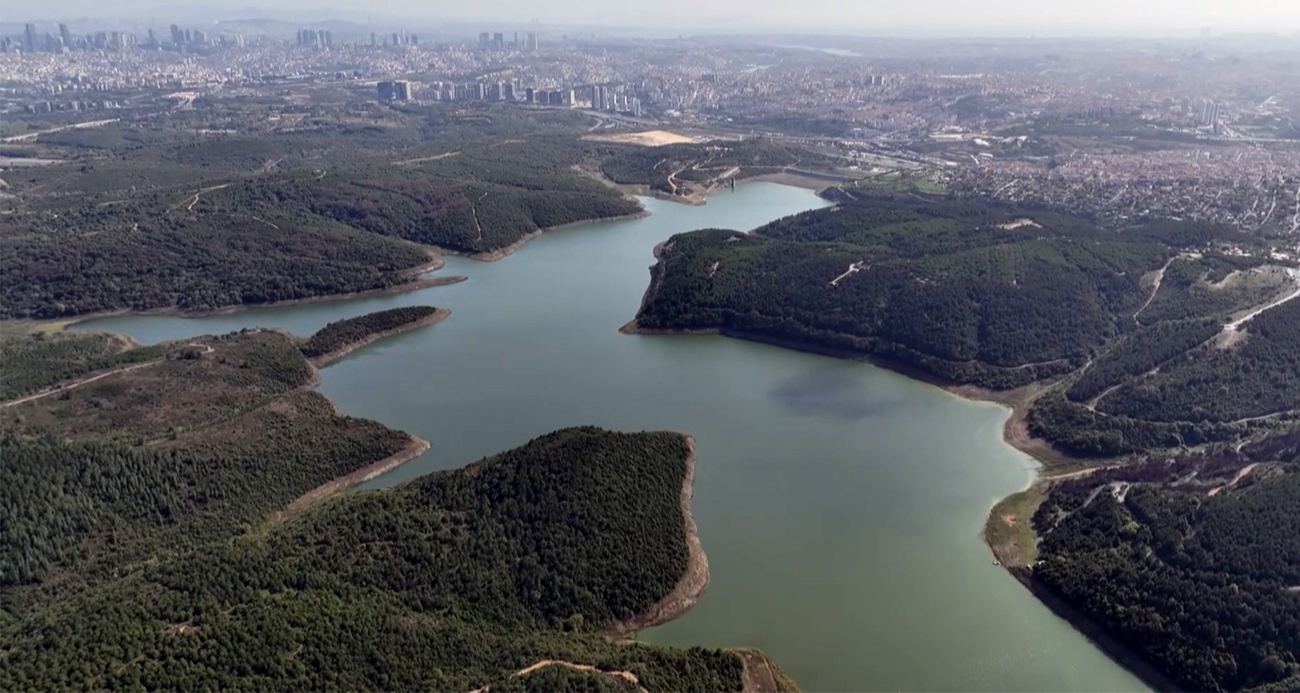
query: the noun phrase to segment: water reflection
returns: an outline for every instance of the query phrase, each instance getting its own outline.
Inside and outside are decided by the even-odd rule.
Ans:
[[[792,415],[806,417],[831,417],[843,420],[860,420],[892,410],[905,404],[903,400],[890,398],[882,400],[878,394],[873,396],[862,388],[862,379],[852,376],[840,366],[827,366],[810,369],[782,381],[770,391],[770,396]]]

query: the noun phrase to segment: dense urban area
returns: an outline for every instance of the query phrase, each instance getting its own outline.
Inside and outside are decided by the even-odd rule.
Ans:
[[[9,23],[0,26],[0,517],[0,688],[309,688],[490,690],[795,690],[795,682],[758,650],[629,646],[627,639],[692,607],[710,580],[691,512],[696,442],[682,433],[566,428],[457,470],[425,475],[391,489],[328,497],[423,455],[431,443],[378,422],[346,416],[315,389],[322,369],[372,342],[443,321],[447,309],[409,305],[331,323],[312,336],[262,328],[143,346],[125,335],[62,330],[69,322],[126,313],[184,315],[414,291],[466,280],[437,273],[448,253],[494,262],[552,229],[646,216],[646,197],[694,205],[748,180],[813,188],[824,206],[747,229],[677,229],[655,248],[647,291],[625,334],[717,334],[874,363],[1011,411],[1004,440],[1042,465],[1037,480],[993,508],[983,533],[997,563],[1154,688],[1291,691],[1300,688],[1300,115],[1300,37],[1214,33],[1168,39],[931,39],[720,35],[660,37],[534,23],[475,26],[250,20],[161,24]]]
[[[81,121],[140,118],[164,108],[187,108],[197,99],[221,101],[256,97],[282,100],[282,119],[325,98],[373,98],[396,105],[508,103],[524,108],[568,108],[600,113],[602,128],[668,125],[737,136],[758,134],[824,144],[860,170],[919,167],[938,183],[959,191],[1098,214],[1119,221],[1155,216],[1231,222],[1256,230],[1300,230],[1300,165],[1295,42],[1282,37],[1208,36],[1185,40],[1016,40],[999,42],[995,52],[979,41],[706,37],[652,40],[542,31],[539,27],[453,36],[343,23],[294,28],[273,21],[250,21],[129,31],[33,24],[3,39],[0,71],[8,141],[29,141],[38,124],[22,116],[42,115]]]

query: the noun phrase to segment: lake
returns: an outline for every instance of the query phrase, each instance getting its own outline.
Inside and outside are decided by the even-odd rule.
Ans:
[[[715,336],[627,336],[616,330],[634,316],[648,282],[653,246],[675,233],[705,227],[751,229],[773,219],[827,204],[808,190],[754,182],[717,195],[698,208],[646,198],[652,216],[544,234],[507,259],[489,264],[449,256],[443,273],[467,275],[468,282],[416,292],[195,318],[125,316],[77,326],[128,334],[145,343],[271,325],[306,336],[331,321],[398,306],[428,303],[453,310],[444,322],[370,345],[323,371],[321,390],[347,414],[370,418],[429,439],[433,448],[423,456],[366,486],[383,487],[435,470],[452,469],[561,427],[589,424],[624,430],[671,429],[696,436],[699,456],[694,509],[713,582],[698,605],[681,619],[641,634],[648,641],[679,646],[753,646],[765,650],[806,690],[954,690],[1099,691],[1143,690],[1143,686],[995,565],[978,534],[993,503],[1030,482],[1036,464],[1000,440],[1006,410],[994,404],[969,402],[878,367]]]

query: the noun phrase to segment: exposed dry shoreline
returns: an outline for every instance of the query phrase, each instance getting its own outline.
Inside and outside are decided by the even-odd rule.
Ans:
[[[686,569],[673,590],[643,612],[625,620],[614,622],[605,628],[606,634],[618,638],[628,637],[638,631],[668,622],[683,614],[696,604],[708,586],[710,576],[707,557],[703,550],[698,534],[698,529],[692,513],[692,501],[697,459],[695,438],[685,435],[689,451],[680,497],[688,554]]]
[[[728,651],[741,658],[743,664],[742,677],[742,693],[798,693],[798,688],[794,681],[762,651],[751,648],[728,648]]]
[[[440,322],[451,314],[450,310],[438,307],[435,312],[418,320],[403,324],[394,328],[371,334],[362,339],[323,355],[308,359],[310,364],[317,368],[324,368],[356,350],[383,339]]]
[[[643,209],[638,212],[629,214],[580,220],[568,223],[541,228],[525,235],[515,242],[503,247],[490,251],[475,253],[470,253],[440,246],[430,246],[442,254],[462,257],[483,262],[493,262],[498,261],[513,254],[529,242],[540,236],[544,233],[580,227],[600,223],[621,221],[641,218],[651,215],[648,210]]]
[[[403,449],[392,455],[345,475],[333,479],[301,495],[282,509],[273,513],[269,519],[271,525],[279,524],[317,502],[338,492],[373,479],[396,468],[421,455],[430,448],[429,442],[415,435],[408,434],[409,442]]]

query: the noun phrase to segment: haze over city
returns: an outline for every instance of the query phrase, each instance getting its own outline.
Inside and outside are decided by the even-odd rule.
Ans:
[[[651,3],[615,3],[593,0],[544,4],[519,0],[485,0],[481,2],[412,4],[393,0],[380,0],[359,5],[327,5],[314,0],[285,0],[255,5],[225,7],[204,2],[157,3],[151,0],[127,0],[98,8],[73,0],[11,0],[5,4],[5,21],[70,17],[129,17],[134,19],[173,16],[220,18],[259,17],[307,20],[379,18],[431,22],[495,20],[517,23],[531,22],[720,33],[809,31],[874,35],[982,35],[993,36],[1140,35],[1172,36],[1209,29],[1218,32],[1261,32],[1286,35],[1300,32],[1300,4],[1270,0],[1226,2],[1219,0],[1099,0],[1095,2],[1043,2],[1036,0],[991,0],[977,4],[955,0],[929,0],[914,3],[819,0],[796,3],[769,1],[722,0],[708,3],[674,0]]]

